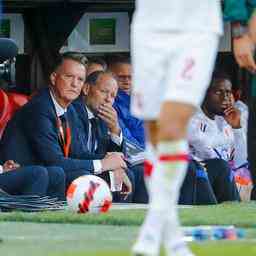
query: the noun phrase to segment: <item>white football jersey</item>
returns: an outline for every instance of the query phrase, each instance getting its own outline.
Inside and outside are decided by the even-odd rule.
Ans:
[[[188,128],[188,139],[190,147],[190,151],[192,156],[195,160],[201,161],[209,159],[218,158],[228,161],[234,161],[234,167],[237,168],[247,162],[246,134],[244,128],[238,129],[234,129],[226,122],[224,118],[220,116],[216,116],[215,120],[208,118],[200,109],[191,119]]]
[[[135,27],[153,30],[164,31],[168,30],[183,31],[195,31],[222,34],[223,29],[222,26],[222,17],[221,13],[220,0],[136,0],[136,10],[134,18],[135,22]]]

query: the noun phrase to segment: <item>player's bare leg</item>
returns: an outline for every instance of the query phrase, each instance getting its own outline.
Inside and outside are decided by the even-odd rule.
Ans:
[[[189,119],[194,111],[194,107],[186,104],[170,102],[165,102],[162,107],[160,116],[158,122],[147,122],[147,128],[149,141],[156,146],[155,148],[157,156],[157,160],[152,172],[147,172],[148,177],[151,174],[148,185],[150,200],[149,209],[137,241],[134,247],[134,251],[135,255],[152,256],[159,255],[160,250],[160,246],[163,241],[168,255],[181,256],[189,256],[193,255],[188,249],[186,245],[183,241],[182,235],[180,231],[176,207],[180,189],[187,169],[188,151],[188,146],[185,139],[186,133],[186,127]]]

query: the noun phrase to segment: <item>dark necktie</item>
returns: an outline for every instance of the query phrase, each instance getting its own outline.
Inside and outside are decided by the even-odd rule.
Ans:
[[[64,114],[60,116],[58,120],[60,120],[60,124],[58,125],[60,138],[64,154],[65,157],[68,157],[70,149],[71,141],[71,133],[67,118],[66,113],[64,113]]]
[[[90,131],[89,133],[90,135],[88,139],[89,145],[89,151],[92,153],[94,153],[96,149],[97,132],[98,126],[98,122],[97,118],[91,118],[90,120],[89,118],[90,126]]]
[[[67,124],[67,120],[65,112],[64,114],[59,117],[61,121],[61,124],[63,129],[64,141],[66,141],[66,136]]]

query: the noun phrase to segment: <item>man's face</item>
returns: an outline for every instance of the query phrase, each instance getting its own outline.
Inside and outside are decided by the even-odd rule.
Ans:
[[[107,74],[104,74],[100,75],[95,85],[86,85],[83,90],[83,91],[86,96],[86,103],[89,108],[90,108],[96,115],[101,105],[107,104],[112,106],[114,102],[115,98],[117,94],[118,86],[116,81],[111,75]]]
[[[82,88],[84,84],[86,77],[86,70],[85,66],[73,60],[67,59],[65,60],[64,60],[61,66],[57,68],[57,70],[51,74],[50,79],[51,79],[52,87],[57,98],[58,99],[65,104],[69,104],[79,96]]]
[[[118,85],[119,89],[123,90],[124,91],[128,94],[130,94],[131,88],[131,82],[132,76],[131,78],[132,71],[131,64],[121,63],[116,63],[111,69],[111,70],[117,77],[118,81]]]
[[[216,115],[223,115],[225,109],[233,104],[232,85],[230,81],[225,79],[220,79],[222,80],[217,80],[215,81],[213,86],[208,90],[206,101],[206,105],[209,112]]]

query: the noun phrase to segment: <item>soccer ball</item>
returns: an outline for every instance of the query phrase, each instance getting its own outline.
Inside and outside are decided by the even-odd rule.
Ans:
[[[68,188],[66,197],[67,197],[68,208],[72,211],[79,213],[100,213],[108,211],[112,204],[112,195],[109,188],[108,184],[102,179],[96,176],[92,175],[86,175],[78,178],[74,180]]]

